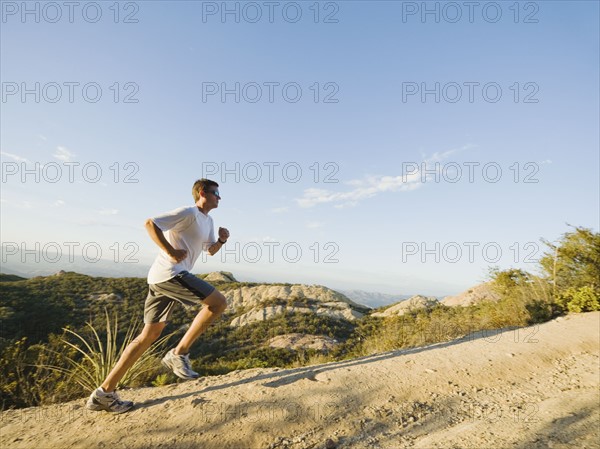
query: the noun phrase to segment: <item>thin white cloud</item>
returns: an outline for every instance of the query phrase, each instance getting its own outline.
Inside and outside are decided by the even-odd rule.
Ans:
[[[287,207],[283,207],[273,208],[271,210],[272,213],[283,213],[288,211],[289,209],[289,207],[285,206]]]
[[[5,206],[9,206],[10,208],[27,209],[31,209],[33,208],[33,204],[29,201],[22,200],[20,201],[8,200],[4,198],[2,198],[1,200],[0,198],[0,203],[4,204]]]
[[[350,207],[355,207],[359,203],[355,201],[350,201],[342,204],[340,204],[334,205],[334,208],[338,209],[342,209]]]
[[[60,200],[56,200],[53,204],[53,206],[57,207],[61,207],[65,205],[66,205],[65,201],[58,199]]]
[[[362,179],[349,180],[346,184],[355,188],[347,191],[339,192],[324,189],[314,188],[305,189],[302,197],[295,200],[300,207],[307,208],[312,207],[318,204],[333,203],[335,208],[355,207],[359,202],[384,192],[411,191],[421,187],[439,171],[440,163],[456,152],[463,151],[472,147],[472,145],[466,145],[461,148],[435,153],[419,163],[413,162],[403,164],[403,174],[396,176],[383,175],[373,176],[366,176]]]
[[[306,226],[309,229],[315,229],[320,228],[324,226],[324,223],[322,222],[315,221],[311,221],[307,223]]]
[[[120,212],[116,209],[103,209],[98,211],[98,213],[101,215],[116,215]]]
[[[46,141],[47,141],[47,137],[43,135],[40,134],[39,137],[41,140]]]
[[[16,161],[17,162],[24,162],[28,163],[31,162],[27,159],[18,155],[16,155],[11,153],[3,152],[4,151],[0,152],[0,155],[8,157]]]
[[[80,226],[98,226],[112,228],[120,228],[134,230],[139,232],[139,227],[123,224],[104,221],[96,219],[91,219],[85,218],[74,223]]]
[[[66,148],[62,146],[58,146],[57,148],[57,152],[53,155],[54,157],[65,162],[70,162],[73,156],[76,156]]]

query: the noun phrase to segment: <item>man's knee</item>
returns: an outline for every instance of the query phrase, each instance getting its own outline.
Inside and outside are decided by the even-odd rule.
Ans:
[[[163,321],[158,323],[146,324],[140,335],[138,337],[139,340],[148,341],[154,341],[159,338],[163,330],[166,325]]]
[[[222,313],[227,307],[227,301],[225,297],[222,293],[215,289],[205,300],[204,302],[209,308],[213,313]]]

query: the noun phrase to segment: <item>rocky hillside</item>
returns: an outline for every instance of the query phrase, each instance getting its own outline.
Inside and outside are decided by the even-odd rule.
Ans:
[[[432,307],[438,304],[438,300],[434,297],[427,297],[420,295],[415,295],[407,300],[397,303],[379,312],[372,313],[371,316],[376,317],[385,317],[402,315],[408,312]]]
[[[289,284],[269,284],[247,285],[236,283],[232,273],[222,273],[211,273],[204,278],[208,281],[220,281],[219,287],[227,299],[229,309],[232,314],[237,315],[230,323],[230,327],[240,327],[254,322],[270,320],[278,316],[298,313],[305,314],[315,314],[321,316],[327,316],[335,319],[352,321],[363,317],[370,309],[354,302],[341,293],[323,286],[315,285]]]
[[[399,316],[411,311],[422,309],[427,309],[439,304],[451,307],[459,306],[464,307],[476,304],[482,301],[498,301],[501,297],[492,287],[491,282],[485,282],[472,287],[465,291],[457,295],[451,296],[447,296],[440,301],[434,297],[429,297],[421,295],[415,295],[407,299],[388,306],[384,306],[374,310],[371,316],[376,317],[380,317]]]
[[[298,284],[290,285],[262,284],[257,286],[241,287],[224,291],[224,295],[227,297],[229,307],[235,309],[242,308],[251,308],[255,307],[265,300],[276,299],[286,300],[305,299],[311,299],[323,304],[327,303],[331,304],[336,303],[345,304],[356,310],[368,311],[368,307],[358,304],[352,301],[344,295],[336,291],[323,286]]]
[[[500,296],[492,289],[490,282],[479,284],[455,296],[447,296],[440,302],[447,306],[459,306],[466,307],[477,303],[486,300],[496,301],[500,299]]]

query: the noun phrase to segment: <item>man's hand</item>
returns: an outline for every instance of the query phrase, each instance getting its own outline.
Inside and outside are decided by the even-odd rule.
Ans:
[[[219,237],[219,239],[226,242],[230,235],[229,231],[225,228],[219,227],[218,233]]]
[[[160,247],[162,251],[166,252],[177,264],[187,257],[187,251],[182,249],[176,249],[172,247],[165,237],[162,231],[159,227],[154,224],[151,218],[146,220],[145,225],[147,231],[152,240]]]
[[[187,256],[187,251],[183,249],[173,249],[169,254],[170,257],[178,263],[185,259]]]

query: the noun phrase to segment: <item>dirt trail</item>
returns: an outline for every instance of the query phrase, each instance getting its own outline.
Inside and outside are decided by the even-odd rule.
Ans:
[[[600,333],[600,312],[573,315],[529,328],[472,335],[456,341],[408,350],[391,352],[347,361],[294,369],[253,369],[170,386],[121,391],[121,397],[136,401],[136,409],[122,415],[89,412],[83,406],[85,399],[59,405],[7,411],[0,415],[0,448],[181,448],[226,449],[325,448],[328,440],[338,448],[565,448],[598,448],[600,439],[599,347]]]

